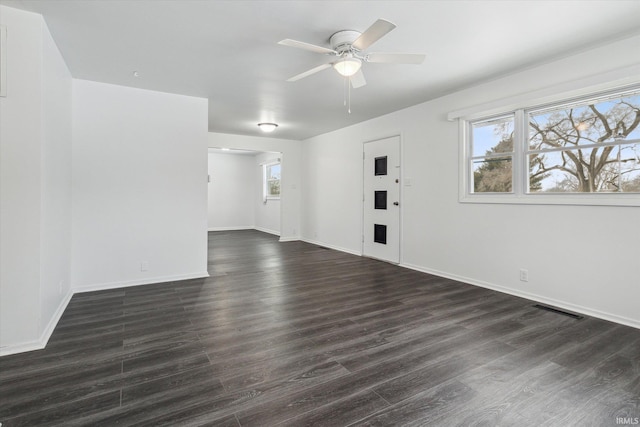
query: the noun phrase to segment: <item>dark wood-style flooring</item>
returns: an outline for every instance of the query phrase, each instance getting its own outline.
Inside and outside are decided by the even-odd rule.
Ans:
[[[45,350],[0,358],[0,420],[2,427],[21,426],[131,425],[286,426],[406,425],[427,426],[614,426],[640,416],[640,330],[588,317],[579,320],[535,308],[531,301],[300,242],[278,243],[276,237],[255,231],[209,233],[209,278],[79,294],[73,297]]]

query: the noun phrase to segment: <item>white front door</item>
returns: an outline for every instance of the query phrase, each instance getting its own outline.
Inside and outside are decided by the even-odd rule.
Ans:
[[[400,136],[364,143],[364,185],[363,210],[364,214],[363,247],[363,255],[399,264],[400,258]]]

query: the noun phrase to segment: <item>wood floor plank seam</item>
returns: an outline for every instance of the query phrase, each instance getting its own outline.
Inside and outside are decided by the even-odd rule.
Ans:
[[[208,233],[208,277],[73,295],[46,349],[0,358],[0,422],[5,426],[215,425],[240,427],[381,425],[404,426],[503,425],[512,426],[616,425],[616,417],[640,417],[640,330],[587,316],[579,321],[532,308],[533,301],[303,242],[278,242],[277,237],[253,230]]]

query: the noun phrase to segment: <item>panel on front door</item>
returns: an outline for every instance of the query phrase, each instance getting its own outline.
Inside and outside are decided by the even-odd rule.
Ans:
[[[399,223],[400,211],[399,202],[400,190],[399,186],[400,170],[400,148],[399,137],[393,137],[364,144],[364,204],[363,255],[397,263],[399,262],[399,243],[400,237]]]
[[[387,209],[387,193],[389,193],[385,190],[386,191],[374,191],[374,209]]]

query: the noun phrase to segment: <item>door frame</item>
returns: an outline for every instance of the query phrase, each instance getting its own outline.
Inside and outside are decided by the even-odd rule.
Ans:
[[[398,133],[374,138],[362,142],[362,170],[361,219],[361,246],[360,250],[361,256],[365,256],[373,259],[377,259],[384,262],[395,263],[366,255],[364,249],[365,243],[364,239],[365,233],[365,207],[364,203],[365,193],[365,144],[391,138],[397,137],[399,141],[399,160],[400,164],[399,183],[399,200],[398,242],[399,247],[398,256],[399,261],[397,265],[403,265],[403,231],[404,183],[404,149],[403,138],[402,132]]]

